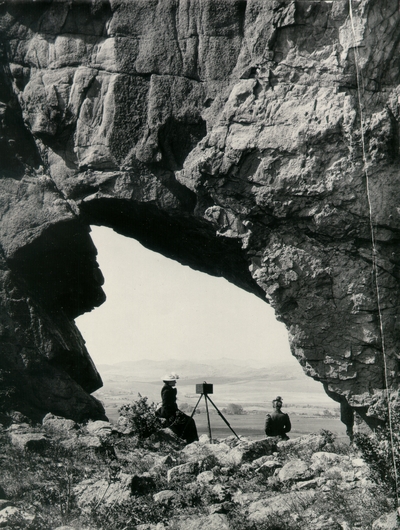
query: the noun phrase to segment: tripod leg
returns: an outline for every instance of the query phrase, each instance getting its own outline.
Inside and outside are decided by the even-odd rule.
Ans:
[[[207,400],[207,394],[205,394],[205,398],[206,410],[208,423],[209,435],[210,443],[212,443],[211,425],[210,423],[209,412]]]
[[[201,394],[191,414],[190,418],[192,419],[194,415],[198,405],[203,395],[204,394]]]
[[[229,423],[211,399],[208,395],[205,396],[206,400],[206,404],[207,402],[207,398],[209,399],[211,403],[214,407],[219,415],[223,420],[235,436],[240,440],[239,436],[236,433],[232,428]]]
[[[182,438],[185,432],[188,425],[190,421],[193,417],[197,408],[198,405],[200,401],[203,396],[203,394],[201,394],[191,414],[190,418],[186,424],[181,434]]]

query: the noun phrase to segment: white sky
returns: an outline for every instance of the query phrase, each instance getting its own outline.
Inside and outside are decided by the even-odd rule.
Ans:
[[[276,321],[273,309],[265,302],[222,279],[198,272],[143,247],[137,241],[121,236],[107,228],[92,227],[92,238],[98,250],[98,261],[105,279],[104,289],[108,300],[101,306],[75,320],[86,342],[90,355],[96,364],[111,364],[123,361],[146,359],[158,360],[171,358],[183,360],[210,361],[224,356],[235,360],[254,360],[263,365],[286,362],[292,366],[299,364],[290,353],[286,329],[283,324]]]

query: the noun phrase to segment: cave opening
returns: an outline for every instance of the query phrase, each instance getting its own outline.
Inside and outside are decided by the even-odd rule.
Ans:
[[[96,309],[77,318],[76,323],[86,342],[87,348],[103,380],[104,386],[94,394],[103,402],[110,421],[116,420],[119,406],[136,398],[138,393],[145,395],[152,401],[159,401],[162,375],[169,371],[176,371],[181,378],[178,384],[180,404],[195,405],[194,385],[205,380],[214,383],[216,402],[223,407],[236,402],[247,411],[261,414],[270,409],[271,399],[282,394],[288,412],[295,411],[301,424],[301,415],[330,416],[333,420],[339,408],[325,393],[321,384],[306,376],[295,358],[291,355],[287,333],[284,325],[276,320],[273,309],[258,296],[237,287],[223,278],[205,274],[142,246],[137,240],[123,236],[106,227],[93,226],[91,235],[98,252],[97,260],[105,280],[103,287],[107,298],[106,302]]]

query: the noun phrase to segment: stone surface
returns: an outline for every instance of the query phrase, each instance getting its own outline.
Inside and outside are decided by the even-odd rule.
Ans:
[[[35,516],[17,507],[13,506],[8,506],[0,510],[0,528],[10,528],[11,524],[16,520],[27,526],[34,525],[35,520]]]
[[[281,482],[294,481],[307,480],[312,478],[314,474],[313,472],[307,464],[301,460],[292,460],[284,465],[278,472],[278,477]]]
[[[153,495],[153,498],[156,503],[164,504],[168,504],[172,501],[178,497],[178,495],[175,491],[171,490],[163,490]]]
[[[400,102],[399,37],[400,12],[396,0],[353,0],[351,22],[348,0],[310,2],[247,0],[195,0],[80,2],[29,2],[29,9],[21,2],[3,2],[0,6],[1,47],[0,52],[0,250],[0,382],[5,391],[4,411],[15,410],[40,421],[48,412],[77,421],[106,419],[101,403],[89,395],[103,384],[73,320],[105,300],[89,224],[105,225],[195,269],[224,278],[269,302],[289,332],[291,348],[306,373],[323,383],[330,396],[356,409],[372,426],[385,415],[381,406],[385,377],[393,391],[398,389],[400,222],[398,171]],[[372,238],[376,243],[381,323],[379,319],[377,289],[372,281]],[[386,374],[382,355],[381,326],[385,336]]]
[[[325,471],[330,469],[336,465],[341,464],[348,468],[352,464],[348,456],[325,452],[317,452],[312,455],[311,460],[311,468],[315,471]]]
[[[113,480],[102,479],[95,481],[90,479],[83,481],[74,487],[74,493],[76,496],[78,505],[83,509],[91,505],[101,502],[108,506],[122,503],[130,499],[134,492],[140,491],[142,494],[153,487],[153,480],[148,477],[138,477],[138,476],[121,473]]]
[[[213,482],[215,477],[213,472],[209,470],[210,471],[204,471],[199,474],[196,478],[198,482],[206,484]]]
[[[112,427],[110,423],[105,421],[100,421],[99,419],[98,421],[88,422],[87,426],[86,424],[86,429],[89,434],[93,436],[97,436],[101,438],[106,438],[112,434]]]
[[[60,417],[54,415],[49,413],[44,417],[42,421],[42,425],[46,428],[57,431],[75,431],[77,428],[77,423],[72,420],[67,419]]]
[[[199,462],[187,462],[187,463],[176,466],[168,470],[167,478],[169,482],[183,475],[198,475],[200,468]]]
[[[325,437],[319,434],[312,433],[308,435],[285,441],[278,442],[277,446],[278,448],[278,452],[283,455],[295,455],[300,458],[303,458],[307,456],[311,456],[312,453],[319,452],[326,446],[327,442]]]
[[[383,515],[373,523],[372,528],[374,530],[395,530],[400,528],[400,524],[399,517],[396,511],[391,513]]]
[[[314,491],[300,491],[293,494],[282,494],[272,498],[264,499],[254,502],[249,505],[249,520],[254,523],[262,523],[268,520],[273,514],[278,516],[296,511],[296,508],[306,509],[308,505],[312,504],[315,495]]]
[[[180,530],[229,530],[230,528],[227,516],[223,514],[214,513],[207,516],[201,517],[183,518],[177,522],[177,529]]]
[[[10,434],[10,439],[12,444],[20,449],[25,450],[37,452],[42,452],[50,446],[50,441],[44,434],[31,432],[29,433],[20,433],[16,432]]]

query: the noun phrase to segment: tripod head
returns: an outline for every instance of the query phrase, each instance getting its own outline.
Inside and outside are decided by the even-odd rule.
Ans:
[[[213,384],[208,384],[208,383],[204,381],[204,382],[200,384],[196,384],[196,393],[199,394],[205,394],[203,395],[213,394]]]

